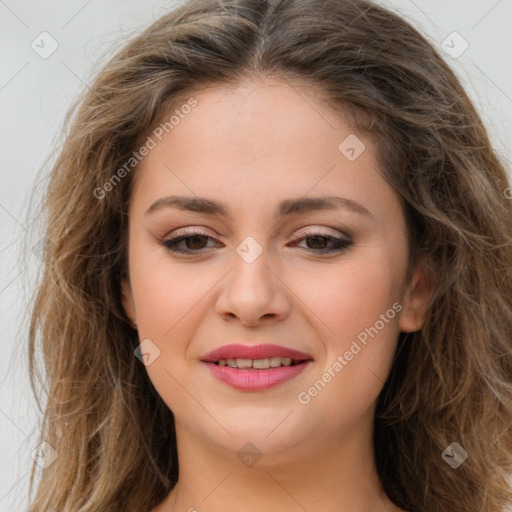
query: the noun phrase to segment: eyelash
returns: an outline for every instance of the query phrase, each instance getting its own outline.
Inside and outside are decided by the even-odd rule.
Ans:
[[[302,232],[302,236],[293,243],[295,243],[312,238],[324,238],[334,243],[334,247],[327,249],[307,249],[307,250],[322,254],[326,254],[336,252],[343,252],[354,243],[353,242],[344,238],[340,238],[316,232],[306,233],[308,232]],[[163,241],[162,244],[170,253],[179,253],[189,255],[196,254],[200,254],[206,250],[204,249],[195,250],[185,249],[177,249],[176,246],[181,242],[197,236],[202,236],[210,239],[214,239],[206,233],[201,231],[190,231],[176,237]]]

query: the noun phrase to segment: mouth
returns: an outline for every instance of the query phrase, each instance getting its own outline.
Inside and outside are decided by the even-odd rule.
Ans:
[[[297,376],[313,363],[313,358],[308,354],[284,347],[273,345],[259,345],[253,346],[234,344],[221,347],[211,352],[201,360],[214,377],[231,387],[246,391],[259,391],[276,386]]]

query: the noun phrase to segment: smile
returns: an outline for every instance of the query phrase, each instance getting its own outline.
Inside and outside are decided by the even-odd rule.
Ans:
[[[217,348],[205,355],[201,361],[208,369],[214,377],[229,386],[240,390],[251,391],[265,390],[285,382],[299,375],[313,362],[312,356],[303,352],[276,344],[260,344],[256,345],[238,344],[229,344]]]

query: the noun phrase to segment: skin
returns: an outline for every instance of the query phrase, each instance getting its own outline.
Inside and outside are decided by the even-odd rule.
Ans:
[[[401,510],[384,495],[377,475],[372,441],[375,404],[391,367],[400,331],[409,332],[422,328],[429,292],[421,266],[416,269],[410,282],[406,282],[408,247],[405,220],[396,192],[382,179],[371,139],[357,135],[367,148],[352,162],[337,147],[354,130],[317,99],[309,88],[292,87],[286,83],[264,79],[230,87],[210,87],[193,94],[199,104],[145,157],[137,173],[129,211],[129,280],[123,280],[123,305],[130,320],[137,323],[140,341],[149,338],[161,353],[146,369],[154,386],[175,417],[181,478],[173,490],[153,512],[187,511],[348,512]],[[250,344],[273,343],[311,354],[315,362],[295,378],[265,391],[239,391],[213,377],[200,358],[220,345],[240,341]],[[308,390],[366,328],[372,326],[398,301],[403,307],[307,405],[298,402],[298,393]],[[358,201],[372,214],[368,217],[346,209],[305,212],[281,219],[275,216],[278,204],[282,199],[334,195]],[[232,213],[232,219],[168,207],[146,216],[144,213],[157,198],[170,195],[204,197],[225,203]],[[201,228],[212,238],[180,243],[200,255],[171,254],[160,242],[181,234],[182,228]],[[302,238],[301,229],[339,237],[349,234],[353,243],[343,251],[324,254],[318,248],[333,246],[325,239]],[[249,264],[235,250],[250,235],[261,245],[262,254]],[[263,456],[250,468],[241,462],[236,453],[250,441]]]

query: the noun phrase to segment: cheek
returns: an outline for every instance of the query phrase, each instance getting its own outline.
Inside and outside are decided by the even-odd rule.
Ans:
[[[307,407],[318,408],[315,413],[329,421],[336,417],[339,423],[364,413],[377,398],[387,377],[392,364],[399,334],[398,319],[402,307],[399,301],[397,281],[400,269],[386,262],[394,260],[376,252],[374,258],[356,259],[336,270],[332,269],[321,279],[310,278],[309,285],[311,289],[303,288],[300,293],[309,299],[306,305],[320,317],[314,321],[321,332],[326,334],[323,339],[324,352],[321,357],[314,377],[298,398],[298,402]]]
[[[391,368],[399,332],[391,321],[380,330],[370,326],[367,331],[362,331],[366,337],[364,343],[356,336],[337,343],[338,350],[332,346],[327,358],[311,381],[297,394],[298,407],[304,407],[310,418],[315,418],[316,422],[327,425],[329,430],[337,431],[351,424],[357,423],[374,405],[384,385]]]
[[[162,247],[152,241],[134,244],[133,250],[130,256],[131,265],[132,285],[135,297],[139,331],[144,337],[153,338],[163,344],[169,342],[163,340],[174,340],[179,333],[180,338],[185,338],[188,326],[201,309],[202,301],[206,300],[209,292],[222,275],[213,269],[201,270],[200,267],[205,268],[203,263],[188,263],[183,260],[178,262]]]
[[[154,259],[150,266],[143,262],[140,266],[139,278],[134,288],[137,298],[137,308],[139,335],[141,339],[149,339],[158,347],[159,355],[146,369],[149,377],[158,394],[170,409],[179,417],[196,414],[203,419],[204,411],[191,396],[196,394],[193,379],[196,361],[191,359],[188,349],[198,327],[204,319],[204,305],[208,298],[208,293],[218,280],[213,271],[199,274],[193,265],[174,265],[164,258]]]
[[[187,365],[191,363],[187,350],[194,333],[204,317],[204,305],[208,299],[208,294],[223,274],[213,270],[200,272],[194,264],[174,263],[163,249],[143,247],[142,243],[135,246],[130,256],[132,285],[135,301],[140,341],[148,339],[157,347],[153,349],[158,355],[147,368],[148,373],[155,386],[166,402],[168,397],[179,391],[179,386],[173,377],[182,382],[187,373]]]
[[[312,269],[293,281],[293,276],[289,276],[288,281],[293,283],[294,292],[301,300],[296,302],[297,306],[317,327],[324,338],[332,340],[326,347],[335,346],[336,350],[341,349],[364,329],[373,325],[399,298],[399,277],[400,269],[388,263],[389,259],[382,252],[374,249],[373,254],[368,254],[363,257],[357,254],[337,265],[327,266],[319,270]],[[392,321],[397,323],[397,317]]]

